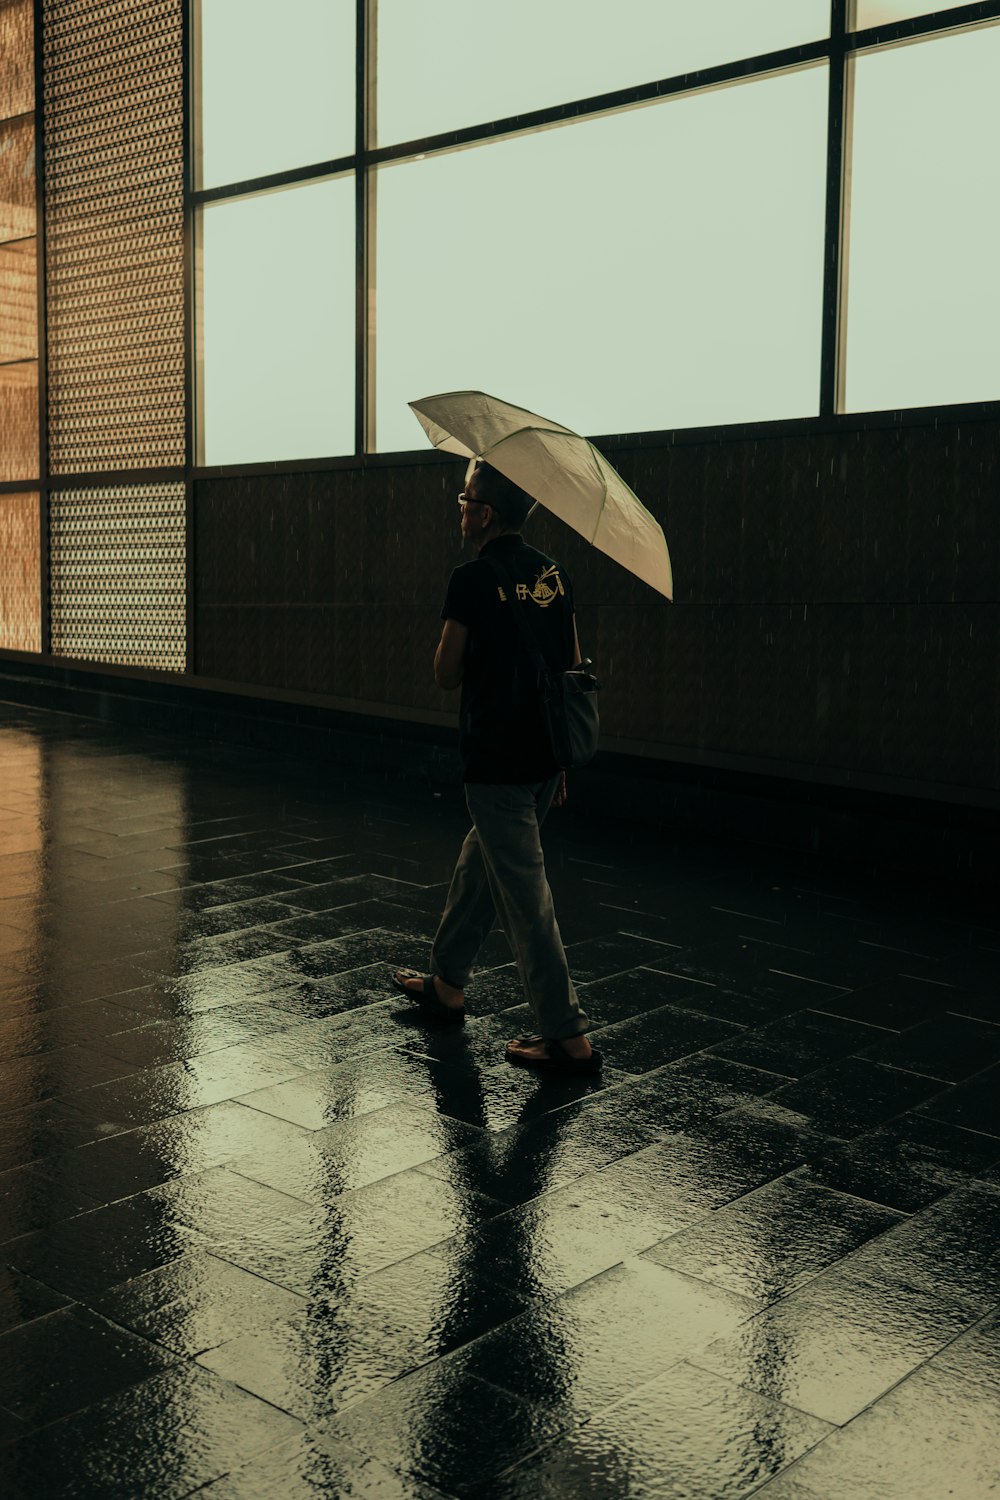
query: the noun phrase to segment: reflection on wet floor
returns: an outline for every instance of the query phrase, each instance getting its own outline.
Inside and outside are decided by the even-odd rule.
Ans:
[[[607,1062],[603,1080],[548,1081],[503,1063],[503,1043],[530,1020],[502,934],[489,938],[463,1029],[426,1030],[387,984],[390,964],[423,966],[464,820],[458,796],[243,750],[119,732],[81,720],[0,706],[0,1495],[176,1497],[543,1500],[765,1497],[770,1500],[966,1500],[997,1493],[1000,1416],[1000,920],[984,903],[761,848],[724,848],[560,814],[548,833],[550,875],[573,970]]]

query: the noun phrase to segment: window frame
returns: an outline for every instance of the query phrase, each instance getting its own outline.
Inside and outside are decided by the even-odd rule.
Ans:
[[[438,458],[423,448],[381,454],[376,448],[374,423],[376,362],[375,173],[379,166],[463,149],[499,139],[527,135],[551,127],[826,60],[829,64],[823,295],[818,415],[747,423],[598,435],[609,448],[723,440],[804,431],[925,420],[930,412],[992,419],[1000,415],[1000,401],[870,413],[847,413],[842,410],[846,355],[844,320],[847,253],[847,177],[850,159],[849,59],[854,53],[1000,18],[1000,0],[983,0],[860,31],[852,30],[854,0],[830,0],[830,35],[817,41],[506,118],[380,147],[374,145],[377,83],[375,49],[378,0],[356,0],[356,124],[354,153],[241,182],[199,190],[192,188],[194,157],[189,151],[186,203],[195,241],[201,208],[207,204],[354,171],[356,187],[356,369],[355,448],[353,454],[258,464],[192,467],[192,478],[409,463]],[[192,16],[191,35],[200,0],[188,0]],[[197,111],[197,80],[190,99]]]

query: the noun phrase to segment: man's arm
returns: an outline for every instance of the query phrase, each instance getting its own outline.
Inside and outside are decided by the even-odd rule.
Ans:
[[[574,653],[573,667],[575,668],[579,666],[582,660],[582,655],[579,642],[575,614],[573,617]]]
[[[469,634],[468,627],[453,619],[445,619],[440,640],[436,649],[434,660],[434,671],[435,681],[438,687],[447,690],[458,688],[462,683],[465,653]]]

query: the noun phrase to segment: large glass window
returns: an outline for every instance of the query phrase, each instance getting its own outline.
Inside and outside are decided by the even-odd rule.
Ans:
[[[482,0],[378,0],[378,142],[382,146],[510,116],[805,43],[829,34],[829,0],[698,0],[697,4],[663,0],[617,0],[613,3],[581,5],[580,0],[503,0],[503,4],[485,5]]]
[[[205,188],[252,179],[353,154],[355,144],[356,0],[283,0],[280,6],[258,0],[199,0],[196,12],[197,52],[200,76],[196,184]]]
[[[484,388],[588,433],[635,431],[814,414],[818,411],[822,295],[827,68],[825,64],[535,134],[385,168],[378,173],[377,330],[377,445],[382,451],[418,447],[419,431],[406,402],[431,390]]]
[[[355,447],[355,183],[351,176],[207,205],[201,214],[200,342],[201,462],[211,465],[301,458],[352,453]]]
[[[853,61],[853,142],[850,185],[845,410],[854,411],[1000,399],[1000,163],[995,144],[1000,136],[1000,24],[862,54]]]
[[[199,169],[196,175],[199,462],[218,466],[342,456],[355,452],[357,361],[372,399],[367,440],[384,453],[421,445],[406,402],[434,388],[484,387],[592,433],[656,431],[881,408],[997,399],[997,170],[989,145],[1000,131],[1000,26],[987,22],[853,54],[848,63],[844,193],[828,148],[830,65],[824,56],[775,67],[772,54],[829,38],[830,0],[626,0],[589,8],[570,0],[510,0],[489,10],[477,0],[383,0],[365,8],[369,154],[356,159],[356,0],[291,0],[279,12],[257,0],[194,0]],[[0,238],[32,235],[32,190],[21,189],[10,148],[0,165]],[[519,115],[631,88],[630,106],[517,131]],[[848,27],[880,26],[933,11],[910,0],[848,0]],[[286,169],[310,178],[278,193],[246,192],[246,184]],[[653,101],[635,97],[646,81],[684,77],[687,90]],[[840,229],[845,247],[839,306],[823,296],[824,271],[835,269]],[[368,223],[355,221],[356,174],[367,174]],[[696,70],[732,65],[728,77],[707,86]],[[343,156],[352,168],[333,179],[318,169]],[[491,121],[514,120],[505,140],[491,135]],[[406,159],[394,148],[414,139],[428,143]],[[765,71],[737,78],[744,58]],[[830,353],[839,349],[837,396]],[[457,129],[475,137],[454,149]],[[843,225],[828,205],[844,202]]]

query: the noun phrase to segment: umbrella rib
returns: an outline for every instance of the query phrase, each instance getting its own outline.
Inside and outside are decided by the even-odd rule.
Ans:
[[[552,427],[545,427],[526,425],[506,434],[484,450],[479,456],[485,458],[487,454],[494,452],[505,443],[526,433],[536,433],[549,434],[557,436],[576,436],[568,429],[559,429]]]
[[[591,545],[595,545],[597,533],[607,504],[608,496],[608,481],[598,461],[597,466],[598,472],[601,476],[604,491],[593,533],[590,539]],[[588,440],[587,447],[595,458],[600,458],[596,449]]]

